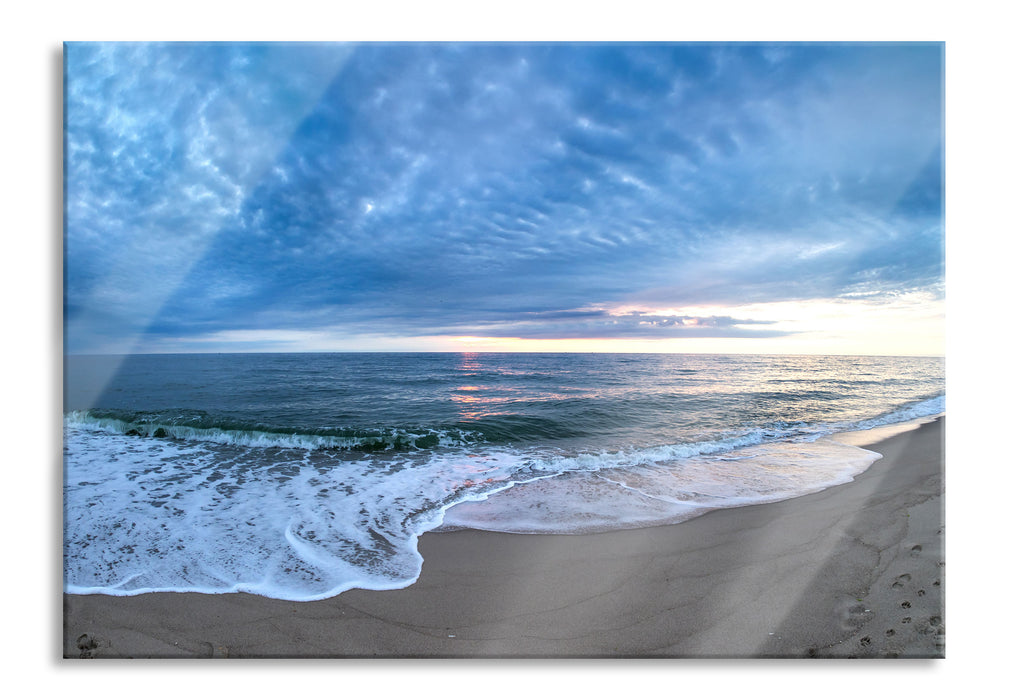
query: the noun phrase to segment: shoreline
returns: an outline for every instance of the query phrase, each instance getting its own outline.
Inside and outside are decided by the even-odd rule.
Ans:
[[[121,657],[152,658],[238,657],[261,658],[589,658],[604,657],[747,658],[870,657],[943,658],[945,654],[944,501],[944,416],[863,446],[884,456],[851,481],[797,498],[714,511],[678,524],[586,535],[521,535],[469,530],[425,533],[418,544],[425,563],[419,580],[408,588],[385,591],[352,590],[322,601],[292,602],[246,594],[150,593],[129,597],[63,594],[63,657],[68,658]]]

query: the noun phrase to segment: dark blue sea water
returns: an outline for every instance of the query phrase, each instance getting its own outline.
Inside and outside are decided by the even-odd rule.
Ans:
[[[559,354],[254,354],[67,357],[65,364],[65,585],[67,591],[125,595],[158,590],[216,592],[243,591],[292,600],[326,598],[351,588],[401,588],[416,580],[423,564],[416,547],[420,534],[436,528],[469,527],[523,533],[580,533],[678,522],[710,510],[794,497],[849,480],[869,466],[877,454],[829,439],[831,435],[934,415],[944,411],[944,361],[940,358]]]

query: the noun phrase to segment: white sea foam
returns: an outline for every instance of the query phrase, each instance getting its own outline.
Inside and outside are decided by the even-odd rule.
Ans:
[[[850,481],[882,456],[862,447],[882,437],[880,429],[907,430],[945,411],[945,396],[939,396],[857,423],[760,429],[718,441],[661,446],[628,452],[550,460],[550,470],[559,474],[554,478],[519,484],[478,501],[461,503],[447,511],[442,527],[479,529],[515,533],[588,533],[677,523],[716,509],[783,500],[811,493]],[[842,431],[872,431],[869,441]]]
[[[552,449],[503,445],[350,455],[272,441],[266,450],[252,442],[157,438],[124,434],[122,426],[71,415],[65,423],[65,584],[67,592],[129,595],[151,591],[248,592],[281,599],[304,600],[327,598],[351,588],[385,589],[406,587],[418,578],[423,562],[416,545],[421,534],[440,527],[460,527],[526,533],[579,533],[680,522],[713,509],[779,500],[817,491],[852,479],[880,455],[822,436],[858,426],[774,426],[736,432],[716,440],[599,452],[567,453]],[[857,425],[887,425],[945,407],[941,396]]]
[[[422,561],[416,546],[418,535],[439,525],[444,509],[458,500],[505,487],[520,468],[517,456],[507,453],[485,456],[377,456],[347,460],[307,450],[272,451],[266,461],[256,448],[131,436],[72,424],[65,429],[65,571],[67,592],[129,595],[157,590],[211,592],[244,591],[282,599],[307,600],[330,597],[350,588],[388,589],[407,586],[418,577]]]
[[[904,406],[896,410],[874,418],[857,422],[851,426],[851,430],[865,430],[873,428],[907,422],[944,413],[946,400],[945,394],[936,397]]]
[[[699,455],[673,460],[652,460],[585,471],[570,471],[556,477],[518,485],[481,501],[458,504],[445,513],[444,526],[518,533],[585,533],[677,523],[715,509],[781,500],[817,491],[848,481],[871,465],[881,455],[826,439],[809,442],[785,442],[746,447],[724,455]]]

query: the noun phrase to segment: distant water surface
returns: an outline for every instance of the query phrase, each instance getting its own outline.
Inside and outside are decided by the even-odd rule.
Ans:
[[[941,358],[583,354],[360,353],[89,356],[66,357],[64,422],[65,584],[67,592],[127,595],[150,591],[244,591],[291,600],[325,599],[353,587],[381,589],[406,587],[421,574],[417,537],[434,528],[465,527],[524,533],[581,533],[679,522],[709,510],[794,497],[849,480],[869,466],[878,455],[828,439],[831,434],[937,415],[945,410],[944,363]]]

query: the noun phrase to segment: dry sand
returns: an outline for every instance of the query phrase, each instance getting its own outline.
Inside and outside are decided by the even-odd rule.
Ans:
[[[419,581],[405,590],[381,591],[352,590],[326,601],[296,603],[243,594],[148,594],[130,597],[64,595],[64,658],[127,657],[686,657],[690,658],[797,657],[944,658],[944,431],[942,418],[867,447],[884,455],[853,482],[782,502],[712,512],[681,524],[593,535],[559,536],[501,534],[466,530],[423,535],[419,546],[425,562]]]

